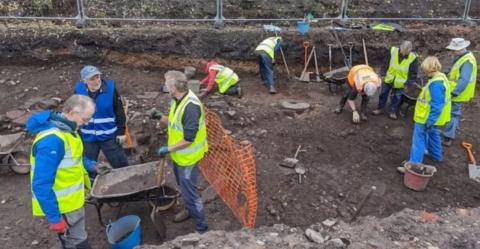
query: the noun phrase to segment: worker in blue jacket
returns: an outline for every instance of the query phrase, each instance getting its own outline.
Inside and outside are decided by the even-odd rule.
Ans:
[[[78,94],[88,96],[96,103],[96,109],[92,119],[80,127],[80,132],[84,145],[84,155],[90,159],[96,161],[101,150],[106,157],[108,161],[113,168],[118,168],[128,166],[128,158],[122,146],[126,139],[125,132],[126,117],[120,95],[119,96],[114,80],[102,80],[101,73],[96,67],[88,65],[84,67],[80,72],[81,80],[75,85],[75,93]]]
[[[83,147],[81,139],[77,132],[79,126],[87,122],[94,113],[95,105],[90,98],[79,95],[74,95],[65,102],[62,112],[45,111],[33,114],[27,121],[26,126],[29,133],[36,135],[32,146],[30,160],[32,166],[31,173],[32,209],[33,215],[45,217],[50,224],[49,229],[57,234],[61,244],[61,248],[80,248],[85,249],[90,248],[85,227],[85,213],[84,209],[85,193],[85,188],[90,188],[90,180],[86,171],[97,171],[96,162],[83,157]]]
[[[421,63],[421,68],[430,79],[422,89],[417,99],[414,115],[414,127],[409,162],[416,164],[422,163],[425,155],[429,156],[433,161],[442,161],[443,155],[440,133],[438,128],[450,121],[451,111],[451,87],[448,78],[441,71],[441,65],[437,57],[429,56]],[[402,173],[406,172],[403,166],[396,169]]]

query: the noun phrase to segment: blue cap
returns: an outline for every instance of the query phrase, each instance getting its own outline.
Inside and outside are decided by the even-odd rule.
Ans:
[[[98,69],[97,67],[89,65],[88,65],[84,67],[83,67],[80,72],[81,79],[84,80],[89,79],[93,76],[97,75],[101,75],[101,73]]]

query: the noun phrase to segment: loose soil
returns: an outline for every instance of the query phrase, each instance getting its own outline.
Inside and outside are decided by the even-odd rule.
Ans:
[[[408,207],[417,210],[435,211],[445,207],[477,207],[480,203],[479,184],[468,179],[465,151],[460,146],[461,141],[468,141],[477,146],[480,141],[477,125],[480,121],[479,98],[465,105],[459,134],[452,147],[445,148],[445,159],[442,163],[425,162],[436,166],[438,171],[431,180],[425,192],[414,192],[403,187],[403,177],[396,172],[395,168],[408,157],[412,131],[412,113],[394,122],[385,116],[369,117],[369,121],[353,126],[348,110],[338,116],[332,112],[341,95],[329,93],[326,83],[303,83],[286,80],[286,75],[279,73],[277,78],[279,94],[270,96],[256,74],[239,72],[245,95],[242,99],[232,97],[210,96],[205,99],[206,106],[220,114],[226,127],[237,139],[248,139],[254,144],[257,166],[258,202],[257,226],[266,226],[281,223],[296,227],[305,228],[311,224],[333,217],[349,221],[356,207],[372,186],[378,187],[360,212],[360,216],[370,215],[384,217]],[[152,161],[155,149],[166,142],[164,128],[141,114],[154,107],[166,113],[170,97],[162,93],[157,99],[141,99],[136,97],[147,92],[160,91],[164,72],[168,69],[139,68],[106,63],[100,65],[105,77],[116,79],[121,94],[131,100],[129,124],[134,134],[145,137],[136,154],[129,157],[134,162]],[[47,222],[31,216],[29,176],[15,175],[5,167],[0,173],[0,240],[5,248],[53,248],[56,244],[56,237],[49,232]],[[0,67],[0,77],[19,80],[18,85],[0,84],[0,114],[12,109],[36,96],[65,98],[73,92],[73,86],[83,62],[78,61],[33,66],[5,65]],[[205,205],[210,229],[232,231],[242,227],[219,198]],[[136,214],[142,218],[143,242],[150,244],[160,244],[159,239],[149,219],[150,207],[147,203],[139,202],[125,205],[119,215]],[[87,204],[87,229],[94,248],[107,248],[104,229],[99,225],[95,209]],[[195,231],[191,220],[183,223],[172,223],[175,210],[169,210],[161,214],[168,228],[167,239]],[[299,185],[297,176],[293,170],[278,166],[283,159],[294,155],[299,144],[307,151],[299,153],[298,159],[306,170],[303,184]],[[312,108],[302,113],[297,113],[279,108],[277,104],[283,98],[302,100],[310,104]],[[105,206],[102,210],[106,220],[115,218],[118,208]],[[368,108],[374,109],[378,98],[373,98]],[[197,73],[196,78],[203,76]]]

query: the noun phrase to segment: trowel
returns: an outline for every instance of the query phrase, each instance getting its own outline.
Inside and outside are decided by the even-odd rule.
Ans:
[[[472,152],[472,144],[464,142],[462,142],[462,146],[466,149],[468,157],[469,162],[468,165],[469,174],[469,178],[478,182],[480,182],[480,167],[478,166],[477,166],[475,158]]]

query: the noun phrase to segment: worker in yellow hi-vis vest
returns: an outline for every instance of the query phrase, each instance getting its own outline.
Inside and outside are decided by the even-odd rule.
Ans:
[[[279,51],[281,48],[282,37],[276,36],[267,38],[260,43],[255,49],[255,54],[258,55],[259,62],[259,66],[261,78],[265,86],[267,87],[270,94],[274,94],[277,92],[275,88],[274,78],[273,71],[273,66],[275,63],[275,52]]]
[[[421,63],[421,68],[429,78],[428,82],[422,89],[417,99],[414,115],[414,128],[410,153],[409,162],[416,164],[423,163],[424,156],[426,155],[435,161],[442,161],[443,157],[443,153],[439,128],[444,125],[450,120],[451,113],[451,91],[449,82],[445,74],[440,71],[442,67],[437,57],[429,56]],[[396,169],[403,174],[406,168],[402,165]]]
[[[451,120],[445,127],[443,144],[446,146],[451,146],[453,140],[456,136],[456,130],[458,129],[461,117],[461,110],[463,103],[469,102],[474,96],[477,77],[477,63],[473,53],[465,49],[470,45],[470,41],[460,38],[453,38],[447,48],[447,49],[451,50],[454,57],[454,62],[448,75],[448,77],[452,86],[452,107]]]
[[[378,115],[382,114],[390,95],[392,95],[389,111],[389,118],[396,120],[397,118],[397,113],[404,89],[413,85],[417,77],[418,61],[416,53],[412,52],[413,46],[410,41],[403,41],[400,48],[394,46],[390,48],[388,55],[384,64],[382,67],[380,74],[383,78],[383,82],[380,95],[377,109],[372,112],[374,115]]]
[[[61,248],[90,248],[85,227],[85,212],[84,208],[85,188],[90,188],[90,180],[86,171],[94,171],[98,168],[95,161],[91,161],[83,157],[83,144],[77,129],[89,121],[95,111],[95,104],[88,96],[72,95],[64,104],[62,112],[45,111],[33,114],[28,120],[26,126],[29,133],[36,135],[32,146],[30,159],[31,167],[31,183],[33,216],[44,216],[49,223],[49,229],[57,234],[61,244]]]
[[[164,123],[168,124],[167,132],[168,138],[167,145],[160,147],[157,153],[162,157],[169,154],[172,160],[172,165],[177,183],[180,187],[186,209],[184,209],[175,215],[174,222],[181,222],[191,217],[193,218],[198,232],[202,233],[208,230],[208,226],[204,211],[203,205],[197,189],[197,182],[200,173],[197,164],[208,150],[207,135],[205,119],[205,110],[203,105],[199,99],[193,92],[188,89],[187,82],[187,78],[184,73],[177,71],[168,71],[165,75],[165,84],[172,98],[168,115],[162,115],[158,112],[152,113],[152,117],[159,119]]]

